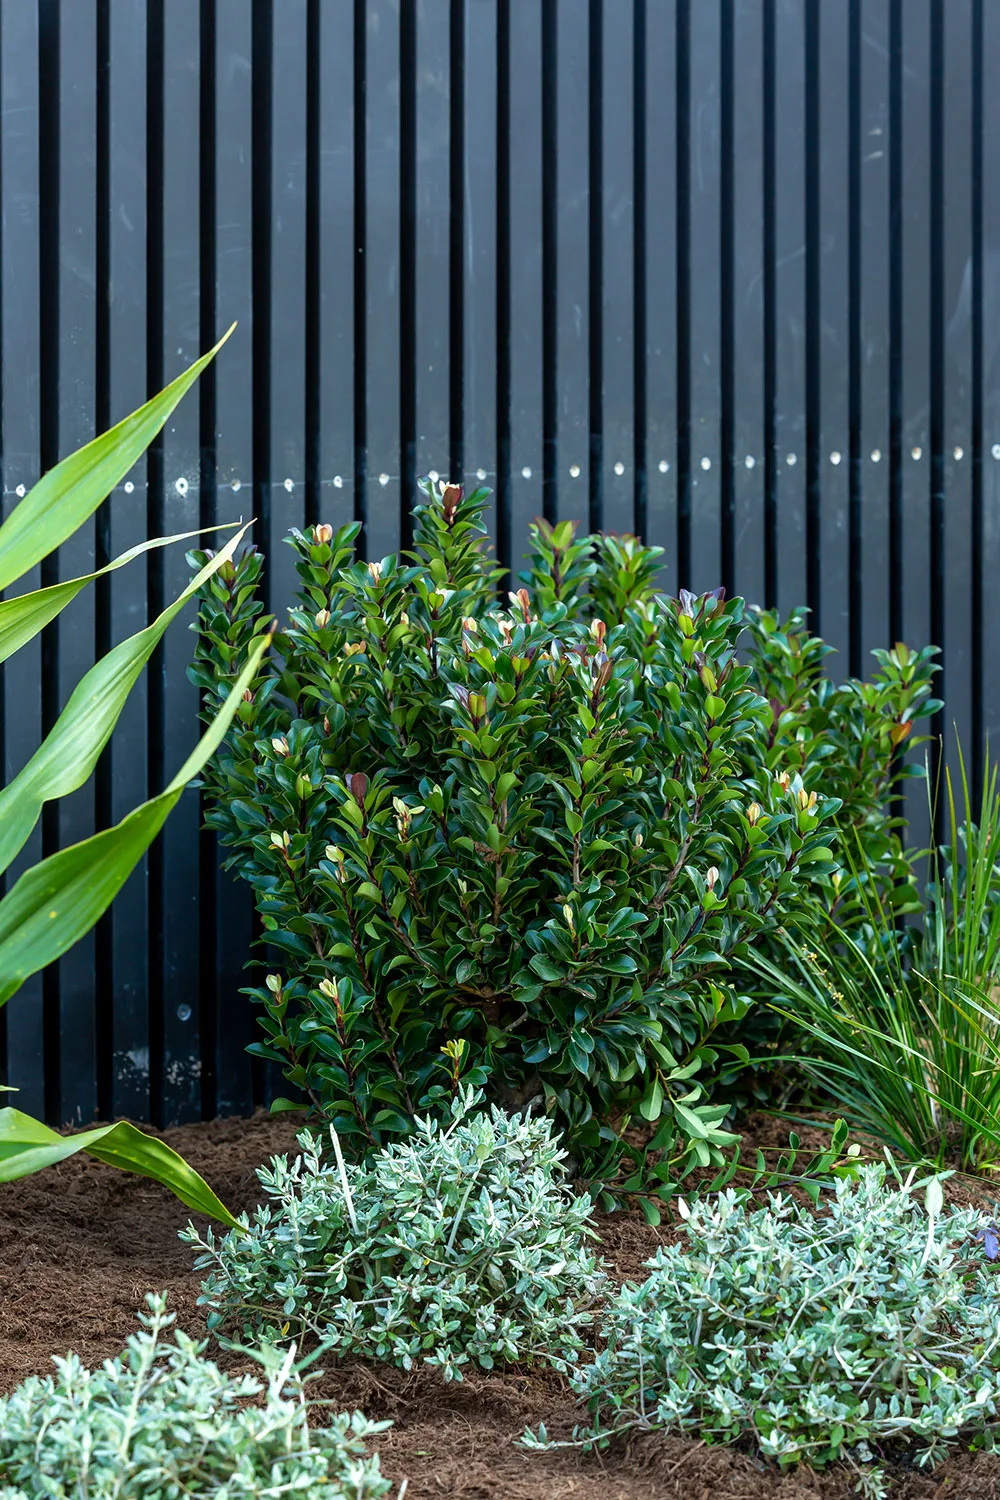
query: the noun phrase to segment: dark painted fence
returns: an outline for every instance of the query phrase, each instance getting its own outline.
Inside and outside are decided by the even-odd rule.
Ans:
[[[1000,95],[1000,0],[252,0],[4,0],[0,13],[0,196],[2,200],[2,467],[5,513],[48,465],[155,391],[237,318],[240,328],[152,452],[41,578],[68,577],[148,536],[256,514],[258,540],[272,555],[271,604],[285,606],[292,569],[278,538],[292,524],[362,518],[370,557],[398,544],[416,475],[435,470],[494,486],[499,555],[517,561],[534,513],[638,531],[666,549],[665,585],[725,586],[784,607],[807,600],[844,669],[859,672],[875,644],[942,642],[947,713],[974,754],[1000,717],[1000,615],[987,590],[1000,569]],[[12,1000],[0,1025],[0,1065],[25,1106],[56,1121],[122,1113],[163,1121],[249,1109],[263,1087],[242,1052],[252,1023],[238,991],[252,933],[248,900],[224,877],[191,792],[99,931]],[[114,574],[5,669],[2,734],[8,775],[24,763],[95,653],[141,626],[187,577],[178,549]],[[197,696],[184,677],[191,637],[175,627],[156,667],[135,693],[92,787],[48,811],[31,859],[124,814],[177,768],[196,735]]]

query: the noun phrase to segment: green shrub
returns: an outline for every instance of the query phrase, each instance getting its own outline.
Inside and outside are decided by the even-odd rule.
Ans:
[[[930,696],[938,648],[930,646],[916,652],[898,642],[893,650],[874,650],[877,670],[870,682],[850,678],[838,684],[824,674],[824,665],[834,649],[807,631],[807,611],[799,608],[783,623],[774,612],[752,609],[746,622],[754,645],[748,657],[753,669],[752,685],[768,700],[771,718],[764,757],[775,772],[798,772],[807,790],[821,790],[841,803],[837,821],[855,867],[859,847],[864,861],[854,871],[842,872],[818,891],[837,930],[864,928],[869,915],[862,892],[872,894],[892,915],[920,905],[915,865],[917,851],[904,849],[901,836],[905,822],[892,805],[906,779],[925,775],[920,758],[904,759],[928,739],[917,732],[921,724],[941,708],[941,701]]]
[[[645,1283],[626,1284],[604,1312],[599,1330],[603,1343],[593,1362],[570,1371],[571,1385],[595,1419],[576,1439],[603,1445],[611,1434],[635,1428],[696,1433],[711,1443],[747,1438],[783,1466],[803,1460],[817,1467],[841,1457],[870,1462],[870,1445],[896,1439],[915,1444],[920,1464],[938,1460],[958,1434],[985,1434],[1000,1412],[1000,1349],[997,1338],[995,1281],[976,1242],[988,1223],[973,1209],[941,1213],[940,1182],[933,1179],[927,1193],[929,1216],[912,1200],[912,1178],[897,1188],[886,1187],[883,1165],[864,1167],[856,1182],[839,1181],[828,1212],[817,1214],[775,1194],[767,1208],[748,1207],[731,1192],[694,1204],[684,1225],[686,1242],[659,1249]]]
[[[316,1500],[371,1500],[388,1492],[376,1457],[366,1457],[364,1442],[390,1424],[367,1422],[360,1413],[323,1417],[324,1426],[311,1428],[304,1385],[291,1352],[280,1358],[272,1350],[261,1353],[265,1380],[227,1375],[203,1357],[202,1347],[178,1330],[169,1342],[163,1337],[170,1322],[163,1297],[149,1295],[149,1315],[139,1315],[144,1329],[129,1340],[127,1355],[89,1372],[74,1354],[55,1361],[56,1375],[30,1378],[0,1402],[0,1500],[163,1500],[170,1495],[193,1500],[280,1500],[292,1494]]]
[[[232,851],[229,862],[252,886],[276,972],[256,991],[264,1038],[254,1046],[363,1150],[410,1131],[417,1111],[442,1108],[462,1078],[513,1108],[537,1098],[558,1118],[585,1178],[628,1186],[695,1166],[718,1167],[735,1136],[721,1127],[730,1103],[716,1092],[749,1061],[739,1028],[750,1002],[733,975],[736,960],[792,919],[806,889],[838,899],[830,848],[843,787],[862,826],[869,826],[877,757],[909,715],[924,711],[925,672],[884,667],[882,689],[844,691],[854,718],[838,739],[821,723],[825,689],[809,668],[780,719],[754,685],[796,670],[797,638],[722,593],[668,599],[652,592],[661,550],[619,537],[575,538],[572,524],[535,525],[531,566],[500,606],[481,516],[486,493],[430,486],[415,513],[416,552],[367,564],[355,560],[356,526],[290,537],[301,587],[272,663],[254,685],[206,781],[210,822]],[[252,551],[204,589],[194,679],[213,702],[257,629],[262,559]],[[619,1153],[630,1119],[649,1126],[650,1150],[636,1177],[622,1178]]]
[[[548,1120],[506,1116],[501,1110],[469,1114],[477,1097],[461,1089],[447,1129],[422,1120],[409,1141],[384,1148],[361,1167],[321,1159],[321,1140],[302,1134],[303,1155],[291,1163],[281,1156],[257,1173],[274,1206],[260,1207],[246,1233],[202,1240],[190,1226],[181,1238],[204,1251],[196,1266],[211,1268],[199,1300],[210,1308],[209,1327],[236,1324],[246,1336],[273,1338],[311,1333],[339,1355],[353,1354],[391,1361],[408,1369],[418,1360],[440,1367],[447,1379],[461,1379],[461,1366],[472,1360],[489,1369],[495,1361],[574,1358],[582,1348],[580,1330],[591,1322],[590,1307],[603,1292],[607,1279],[589,1249],[591,1202],[564,1187],[562,1157]]]

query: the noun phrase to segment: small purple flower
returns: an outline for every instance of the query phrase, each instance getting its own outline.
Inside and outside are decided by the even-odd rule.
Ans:
[[[1000,1255],[1000,1231],[993,1224],[975,1234],[975,1239],[982,1242],[987,1258],[991,1261],[995,1261]]]

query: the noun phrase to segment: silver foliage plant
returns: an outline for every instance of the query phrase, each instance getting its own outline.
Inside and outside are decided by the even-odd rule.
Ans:
[[[778,1194],[756,1209],[730,1190],[687,1209],[686,1242],[659,1248],[643,1284],[625,1284],[600,1319],[600,1349],[591,1363],[571,1370],[569,1380],[594,1417],[591,1429],[574,1433],[574,1440],[601,1445],[613,1434],[634,1428],[692,1432],[712,1443],[748,1438],[783,1467],[803,1460],[815,1467],[843,1458],[856,1465],[866,1494],[882,1494],[881,1474],[869,1468],[872,1445],[898,1439],[915,1445],[919,1464],[934,1463],[960,1433],[990,1443],[1000,1404],[1000,1328],[996,1282],[979,1244],[990,1222],[975,1209],[942,1211],[940,1180],[931,1179],[925,1210],[913,1197],[913,1177],[887,1186],[884,1165],[864,1166],[854,1182],[838,1181],[828,1211],[819,1214]],[[544,1428],[529,1443],[548,1442]]]
[[[461,1379],[461,1367],[471,1360],[489,1369],[497,1362],[546,1358],[557,1366],[578,1356],[593,1305],[605,1294],[607,1279],[592,1251],[591,1200],[571,1192],[564,1182],[563,1153],[547,1119],[475,1111],[480,1095],[459,1089],[446,1126],[422,1119],[413,1137],[375,1152],[363,1165],[345,1165],[335,1131],[324,1155],[324,1137],[302,1134],[298,1159],[276,1158],[257,1174],[271,1201],[242,1222],[248,1232],[202,1239],[190,1225],[181,1238],[202,1251],[196,1267],[208,1270],[201,1298],[212,1328],[237,1327],[244,1336],[274,1340],[312,1334],[337,1355],[358,1355],[392,1362],[408,1370],[418,1360],[441,1368],[446,1379]]]
[[[366,1440],[391,1424],[368,1422],[360,1413],[323,1416],[323,1426],[311,1427],[304,1383],[292,1350],[259,1354],[264,1379],[226,1374],[203,1356],[203,1347],[178,1330],[169,1341],[165,1335],[172,1321],[163,1297],[149,1293],[141,1330],[129,1340],[127,1354],[91,1372],[72,1354],[56,1360],[55,1376],[30,1378],[0,1402],[0,1500],[159,1500],[182,1496],[189,1500],[281,1500],[294,1495],[316,1500],[376,1500],[391,1487],[381,1475],[377,1458],[366,1455]]]

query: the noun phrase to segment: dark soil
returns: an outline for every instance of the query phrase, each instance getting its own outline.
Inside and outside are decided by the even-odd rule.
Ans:
[[[315,1390],[344,1408],[360,1407],[372,1418],[391,1418],[395,1426],[379,1441],[383,1468],[398,1488],[407,1479],[406,1500],[452,1495],[463,1500],[819,1500],[845,1500],[855,1492],[849,1471],[781,1475],[749,1454],[730,1448],[709,1448],[690,1440],[643,1436],[602,1455],[525,1453],[516,1443],[524,1428],[545,1421],[552,1438],[567,1435],[580,1414],[557,1375],[538,1371],[470,1374],[462,1384],[445,1385],[431,1370],[409,1375],[391,1368],[352,1363],[331,1368]],[[72,1348],[91,1366],[121,1351],[148,1289],[165,1289],[184,1329],[203,1335],[191,1254],[176,1237],[190,1215],[169,1193],[144,1180],[116,1172],[80,1155],[34,1178],[0,1188],[0,1390],[9,1390],[28,1374],[48,1372],[51,1356]],[[256,1167],[272,1153],[294,1150],[295,1121],[261,1115],[249,1121],[229,1120],[171,1130],[164,1137],[204,1175],[229,1206],[250,1207],[257,1198]],[[959,1454],[931,1474],[900,1464],[891,1469],[897,1500],[1000,1500],[1000,1459]],[[605,1254],[620,1276],[635,1276],[668,1229],[653,1230],[637,1215],[618,1215],[600,1221]],[[751,1120],[746,1160],[757,1144],[768,1150],[787,1142],[787,1128],[763,1116]],[[800,1130],[805,1154],[824,1144],[822,1133]]]

